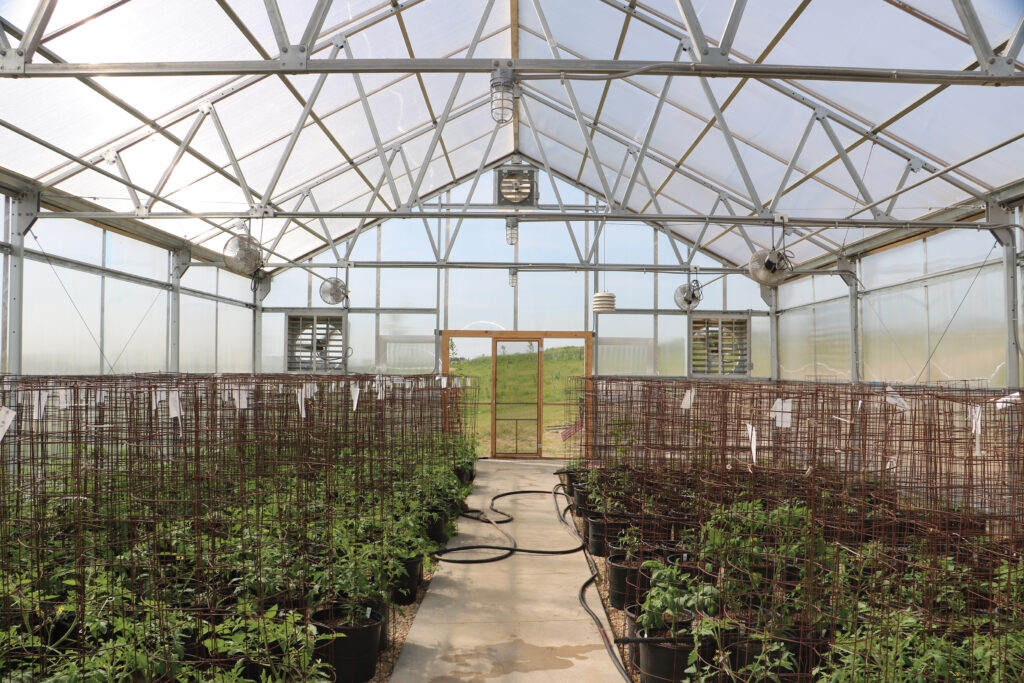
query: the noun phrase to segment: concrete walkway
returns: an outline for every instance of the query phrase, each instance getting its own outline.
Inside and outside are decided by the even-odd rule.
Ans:
[[[590,574],[582,552],[570,555],[548,556],[518,554],[500,562],[470,565],[442,563],[434,576],[405,643],[391,679],[392,683],[417,683],[552,682],[621,683],[593,621],[578,603],[578,590]],[[515,516],[515,521],[501,526],[523,547],[539,549],[570,548],[576,541],[557,520],[551,496],[533,494],[499,499],[495,506]],[[509,490],[530,489],[550,490],[558,481],[553,472],[562,465],[556,461],[483,461],[478,464],[478,475],[468,503],[473,508],[486,508],[492,495]],[[459,533],[448,546],[480,544],[504,545],[508,541],[490,525],[460,518]],[[588,589],[588,604],[604,618],[596,588]],[[468,551],[456,554],[459,559],[487,556],[488,551]]]

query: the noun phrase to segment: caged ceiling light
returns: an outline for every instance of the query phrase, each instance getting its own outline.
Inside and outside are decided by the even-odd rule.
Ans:
[[[508,216],[506,219],[506,241],[508,245],[513,246],[518,243],[519,229],[519,219],[514,216]]]
[[[501,125],[509,124],[513,120],[514,100],[514,75],[509,62],[509,66],[496,66],[492,73],[490,85],[491,89],[491,114],[494,121]]]

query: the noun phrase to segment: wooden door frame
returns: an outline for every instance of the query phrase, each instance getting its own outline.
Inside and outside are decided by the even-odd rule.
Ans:
[[[496,440],[495,419],[497,342],[502,341],[536,341],[538,345],[538,402],[537,434],[538,446],[536,456],[524,456],[543,458],[542,440],[541,436],[543,427],[543,343],[545,339],[584,339],[584,377],[591,377],[593,370],[593,349],[594,333],[587,331],[513,331],[491,330],[441,330],[442,374],[447,375],[450,371],[450,344],[452,338],[491,338],[492,353],[491,362],[491,418],[492,424],[490,453],[492,458],[496,457]]]

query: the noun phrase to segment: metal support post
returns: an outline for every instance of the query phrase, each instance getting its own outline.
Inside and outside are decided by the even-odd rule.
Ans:
[[[8,331],[8,374],[22,375],[22,345],[24,282],[24,238],[38,218],[39,208],[39,193],[30,193],[14,199],[12,214],[10,286],[9,290],[10,298],[8,305],[9,326]]]
[[[254,294],[253,329],[253,360],[252,365],[254,374],[263,372],[262,361],[263,349],[262,328],[263,302],[270,292],[272,278],[265,273],[260,273],[257,278]],[[347,329],[346,334],[345,338],[347,341]]]
[[[1004,267],[1004,299],[1006,347],[1006,383],[1008,387],[1017,387],[1021,386],[1020,373],[1020,346],[1018,336],[1018,312],[1016,250],[1016,241],[1010,213],[1006,207],[991,202],[986,205],[988,221],[1005,223],[1007,227],[993,228],[990,232],[1002,248]]]
[[[176,373],[180,372],[180,330],[181,278],[188,269],[191,261],[191,251],[186,248],[171,252],[172,259],[170,273],[171,295],[170,301],[168,359],[168,372]]]
[[[840,258],[836,264],[841,277],[848,287],[849,295],[850,354],[850,381],[855,384],[860,382],[860,351],[859,328],[859,294],[858,283],[856,275],[855,265],[849,258]]]
[[[780,379],[780,372],[778,342],[778,313],[777,309],[778,295],[778,288],[762,285],[760,289],[761,297],[769,306],[770,363],[770,379],[775,380]]]

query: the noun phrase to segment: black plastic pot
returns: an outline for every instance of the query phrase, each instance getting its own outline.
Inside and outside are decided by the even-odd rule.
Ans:
[[[459,466],[454,469],[456,475],[462,484],[467,484],[473,481],[476,475],[476,468],[475,463],[468,466]]]
[[[628,604],[637,602],[637,586],[639,582],[639,568],[637,560],[630,563],[626,554],[611,554],[607,556],[608,576],[608,586],[609,602],[611,606],[617,609],[623,609]]]
[[[586,508],[588,504],[589,490],[588,486],[581,483],[574,484],[573,495],[573,505],[578,515],[581,508]]]
[[[641,683],[681,683],[686,675],[685,671],[689,664],[690,654],[693,650],[693,643],[684,640],[677,643],[653,643],[643,642],[639,643],[639,666]],[[639,630],[638,637],[648,637],[644,630]]]
[[[588,518],[588,551],[595,556],[605,556],[608,552],[607,545],[609,539],[614,539],[627,525],[626,520],[616,520],[598,516]]]
[[[637,622],[642,608],[640,604],[634,603],[626,605],[624,611],[627,628],[627,637],[634,638],[637,634]],[[627,646],[629,655],[628,662],[630,667],[635,668],[639,668],[639,647],[637,643],[632,643]]]
[[[449,539],[447,532],[447,526],[448,518],[446,514],[442,512],[437,512],[435,518],[428,524],[427,533],[429,539],[437,543],[446,543]]]
[[[394,604],[401,605],[408,605],[415,602],[420,584],[422,580],[422,556],[403,560],[402,565],[405,571],[405,576],[398,579],[391,589],[391,599]]]
[[[312,614],[312,622],[325,633],[341,633],[341,637],[321,639],[314,647],[315,655],[334,668],[336,683],[364,683],[372,679],[375,674],[383,618],[381,614],[368,608],[369,616],[362,625],[345,625],[340,613],[330,609],[321,610]]]

